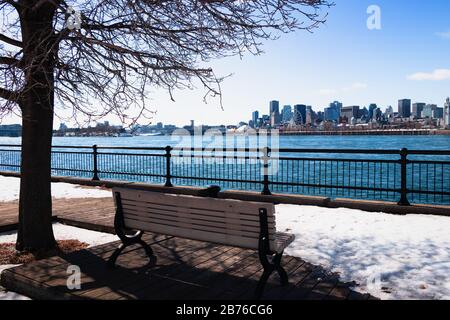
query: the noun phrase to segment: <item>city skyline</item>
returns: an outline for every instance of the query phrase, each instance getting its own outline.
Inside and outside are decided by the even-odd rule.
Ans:
[[[407,97],[413,101],[435,104],[442,107],[444,99],[450,95],[450,63],[448,59],[450,48],[448,13],[450,9],[450,2],[431,2],[424,5],[420,0],[376,1],[381,11],[381,30],[367,29],[368,7],[374,3],[364,0],[358,1],[336,0],[336,5],[328,10],[327,23],[311,33],[299,31],[292,34],[282,35],[279,40],[265,43],[263,47],[265,53],[259,56],[230,57],[209,63],[219,77],[234,74],[222,82],[223,100],[223,111],[219,99],[210,99],[207,104],[202,103],[205,92],[200,83],[194,83],[198,89],[173,92],[175,102],[171,101],[170,96],[165,92],[151,88],[148,103],[155,112],[152,122],[173,123],[180,126],[187,124],[192,119],[199,124],[224,123],[238,123],[244,114],[249,114],[256,109],[265,109],[266,103],[276,97],[293,105],[299,103],[312,106],[317,110],[321,110],[334,100],[342,101],[346,105],[368,106],[372,102],[384,107],[390,105],[396,108],[399,97]],[[18,115],[4,119],[3,124],[20,123]],[[119,119],[109,116],[103,119],[117,124]],[[55,118],[55,128],[59,127],[60,120]],[[61,122],[70,122],[63,118]],[[426,21],[418,25],[418,21]],[[286,103],[282,102],[280,108]]]

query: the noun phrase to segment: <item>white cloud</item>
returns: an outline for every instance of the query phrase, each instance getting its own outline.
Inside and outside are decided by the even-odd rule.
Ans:
[[[339,94],[337,93],[350,92],[354,92],[364,90],[368,88],[368,85],[364,83],[359,82],[355,82],[349,86],[337,89],[320,89],[318,93],[325,96]]]
[[[437,32],[436,35],[444,39],[450,39],[450,31],[446,31],[448,32]]]
[[[436,69],[430,73],[422,72],[415,73],[408,76],[407,77],[408,80],[417,81],[439,81],[450,80],[450,69]]]

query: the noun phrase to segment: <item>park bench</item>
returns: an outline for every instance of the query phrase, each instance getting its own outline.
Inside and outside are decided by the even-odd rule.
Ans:
[[[161,193],[139,190],[119,188],[113,188],[113,195],[116,207],[115,224],[116,233],[123,242],[111,256],[108,262],[109,267],[114,267],[117,259],[124,248],[133,244],[141,244],[149,257],[153,259],[153,252],[150,246],[142,240],[143,232],[148,232],[250,249],[257,249],[260,261],[264,270],[256,288],[255,297],[259,299],[263,292],[266,283],[271,274],[277,270],[282,285],[289,283],[287,274],[281,265],[281,261],[284,249],[294,240],[294,235],[276,232],[274,213],[275,209],[273,204],[214,198]],[[132,237],[128,234],[130,230],[137,231]]]

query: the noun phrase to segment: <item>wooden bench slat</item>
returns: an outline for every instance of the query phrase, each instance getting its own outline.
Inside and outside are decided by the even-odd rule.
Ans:
[[[158,225],[158,229],[161,226],[169,226],[191,230],[204,231],[217,233],[233,235],[246,237],[250,238],[259,239],[259,233],[246,231],[242,230],[231,229],[216,227],[195,224],[191,223],[187,223],[179,221],[162,220],[156,219],[148,219],[152,221],[145,221],[141,219],[136,220],[129,216],[125,216],[125,223],[127,226],[136,223],[141,223],[140,230],[151,232],[157,232],[151,228]],[[271,235],[269,233],[269,240]]]
[[[260,231],[258,226],[252,226],[244,225],[237,223],[230,223],[227,221],[213,221],[201,220],[190,217],[175,217],[166,215],[153,214],[151,211],[147,216],[140,215],[130,212],[125,212],[124,214],[125,218],[136,220],[140,220],[150,222],[169,221],[173,223],[180,222],[186,224],[192,224],[202,226],[206,226],[218,228],[223,228],[239,230],[255,233],[259,235]],[[269,229],[269,234],[273,234],[275,233],[274,229]]]
[[[168,217],[184,219],[192,219],[200,221],[206,221],[210,222],[231,224],[244,226],[253,227],[259,231],[259,222],[245,219],[233,214],[233,215],[224,213],[223,217],[214,216],[198,215],[189,211],[185,212],[165,212],[161,210],[156,210],[152,208],[134,207],[126,205],[128,206],[123,206],[123,210],[124,214],[132,214],[138,216],[145,217],[149,214],[156,217]],[[269,229],[275,228],[275,222],[268,222]]]
[[[158,212],[158,211],[164,214],[172,214],[181,212],[184,214],[193,214],[207,218],[213,217],[224,218],[233,218],[245,221],[251,221],[256,222],[259,227],[259,216],[253,212],[253,214],[244,213],[237,211],[230,211],[208,210],[189,207],[183,206],[179,206],[169,205],[171,206],[156,205],[152,203],[126,200],[122,200],[122,207],[132,210],[136,209],[137,210],[143,212],[147,209],[151,208],[153,211]],[[268,223],[275,223],[275,217],[273,216],[268,218]]]
[[[257,207],[266,209],[268,217],[274,217],[274,205],[269,203],[260,203],[226,199],[206,198],[197,197],[185,195],[169,194],[161,194],[154,192],[118,188],[114,188],[114,192],[120,192],[122,200],[124,201],[128,200],[140,202],[147,202],[164,205],[169,205],[184,207],[189,207],[213,211],[215,210],[224,211],[238,212],[251,215],[255,215],[254,209]],[[168,198],[171,201],[168,203]]]
[[[252,249],[258,249],[258,239],[254,238],[250,238],[233,235],[228,235],[215,232],[200,231],[170,226],[153,224],[150,227],[154,232],[169,235],[191,239],[194,239],[202,241],[214,242],[215,243]],[[131,228],[137,229],[142,228],[145,223],[137,221],[128,221],[127,225]]]

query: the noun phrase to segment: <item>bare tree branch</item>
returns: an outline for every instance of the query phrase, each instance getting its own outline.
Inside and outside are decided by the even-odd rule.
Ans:
[[[23,46],[22,42],[11,38],[6,36],[7,35],[1,34],[0,35],[0,41],[2,41],[9,44],[17,47],[21,47]]]

